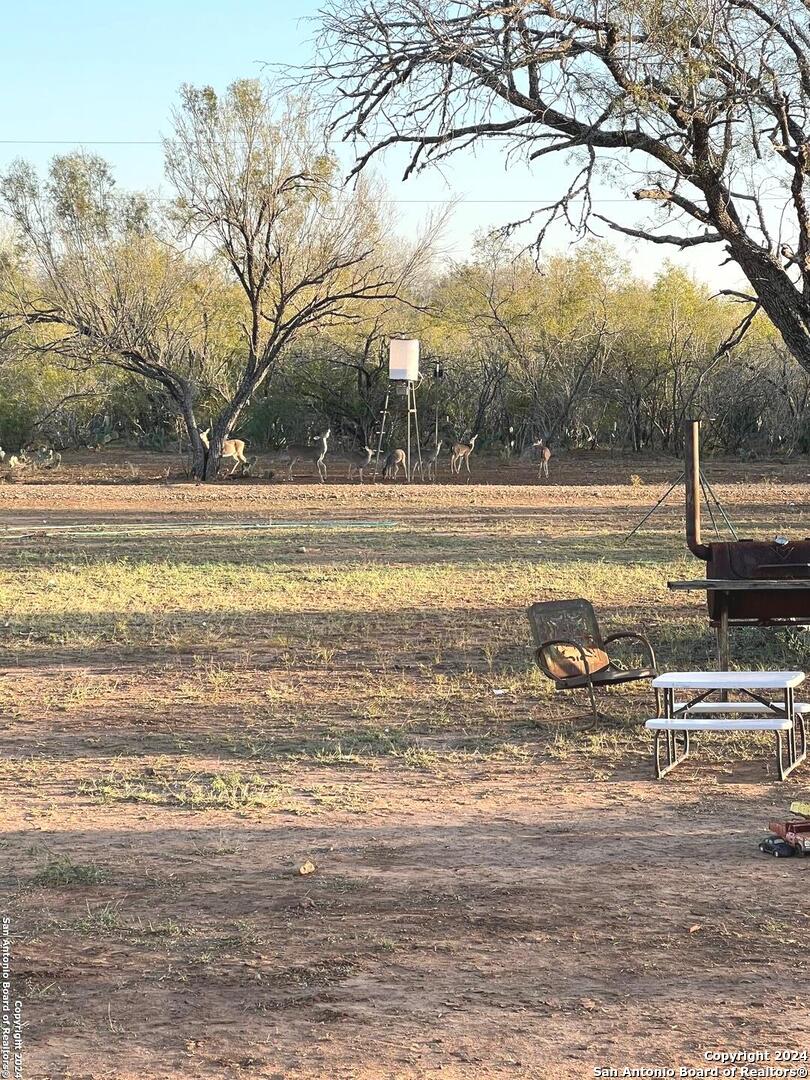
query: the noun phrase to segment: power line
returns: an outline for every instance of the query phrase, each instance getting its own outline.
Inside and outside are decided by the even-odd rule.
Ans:
[[[12,139],[0,139],[0,145],[86,145],[152,145],[159,146],[163,144],[160,140],[96,140],[92,139],[88,140]]]
[[[0,139],[0,145],[9,146],[17,145],[22,146],[163,146],[162,140],[135,140],[131,139],[109,140]],[[545,199],[483,199],[449,198],[392,199],[387,201],[395,205],[523,205],[537,207],[553,197],[549,196]],[[607,205],[639,204],[640,200],[630,197],[607,198],[595,196],[589,199],[569,199],[569,205],[581,205],[587,201],[592,204]],[[771,202],[780,203],[788,201],[786,197],[774,196],[760,196],[760,202]]]

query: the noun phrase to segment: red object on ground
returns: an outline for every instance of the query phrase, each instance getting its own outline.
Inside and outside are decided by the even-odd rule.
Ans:
[[[768,825],[769,830],[795,848],[797,848],[805,854],[810,855],[810,820],[775,821],[770,821]]]

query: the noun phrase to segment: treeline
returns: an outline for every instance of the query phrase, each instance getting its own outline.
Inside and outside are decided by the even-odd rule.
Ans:
[[[676,268],[667,268],[651,283],[637,280],[611,249],[591,247],[569,257],[557,256],[539,264],[504,250],[481,247],[474,259],[435,277],[414,300],[419,306],[343,327],[315,331],[286,352],[278,370],[245,409],[237,429],[258,450],[300,441],[329,426],[346,448],[374,440],[387,386],[387,341],[390,333],[416,334],[422,340],[423,380],[418,392],[423,439],[427,444],[438,433],[444,440],[479,434],[480,446],[517,454],[539,436],[558,446],[678,452],[682,422],[691,415],[714,418],[708,434],[719,451],[793,454],[810,450],[810,378],[789,355],[766,320],[756,321],[736,349],[722,350],[739,323],[739,311]],[[122,440],[158,450],[184,441],[184,428],[170,402],[149,383],[114,367],[67,365],[57,356],[29,352],[0,367],[0,446],[48,445],[62,449]],[[219,404],[215,387],[202,391],[198,415],[206,423]],[[401,404],[392,397],[393,438],[403,423]]]
[[[57,450],[122,441],[157,449],[178,445],[191,451],[196,476],[215,476],[223,438],[239,434],[257,451],[307,439],[328,427],[343,448],[374,444],[387,386],[387,342],[393,334],[416,336],[422,341],[423,379],[418,392],[423,442],[479,437],[479,447],[517,455],[539,437],[554,447],[597,447],[677,453],[684,419],[693,416],[713,417],[710,434],[718,450],[735,453],[807,452],[810,381],[764,317],[745,322],[750,306],[717,296],[674,266],[666,267],[652,283],[638,278],[610,246],[591,244],[537,261],[500,240],[482,239],[464,264],[449,264],[433,255],[442,222],[428,222],[423,236],[408,246],[396,240],[382,190],[368,183],[347,191],[312,119],[299,101],[277,102],[270,88],[242,81],[220,99],[209,89],[185,88],[166,147],[166,170],[174,194],[170,201],[118,192],[106,162],[80,153],[55,159],[45,179],[19,161],[2,180],[0,193],[9,225],[8,242],[0,252],[0,446],[49,446]],[[402,401],[393,398],[391,439],[400,441],[404,419]],[[199,439],[199,428],[212,428],[210,451]]]

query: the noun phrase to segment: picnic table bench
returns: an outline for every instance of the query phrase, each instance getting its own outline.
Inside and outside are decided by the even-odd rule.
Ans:
[[[657,676],[652,682],[652,687],[663,691],[664,716],[649,719],[644,726],[654,733],[654,764],[656,778],[660,779],[688,757],[690,750],[690,731],[771,731],[775,733],[777,773],[782,781],[806,758],[807,744],[804,717],[810,710],[810,704],[795,702],[795,689],[805,681],[805,673],[798,671],[720,671],[716,672],[673,672]],[[735,691],[747,696],[743,701],[708,701],[711,695],[717,693],[724,695]],[[691,691],[693,696],[677,702],[676,691]],[[661,761],[661,741],[666,749],[665,762]],[[770,699],[781,691],[781,700]],[[683,736],[679,752],[678,734]]]

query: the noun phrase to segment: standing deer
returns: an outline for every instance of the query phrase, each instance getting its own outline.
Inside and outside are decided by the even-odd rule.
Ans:
[[[370,466],[375,454],[374,450],[366,445],[362,449],[352,451],[349,456],[349,466],[347,479],[351,480],[353,473],[357,471],[360,481],[362,485],[364,470]]]
[[[538,480],[544,477],[549,479],[549,462],[552,455],[551,451],[542,438],[533,442],[532,449],[539,463]]]
[[[398,448],[390,451],[385,460],[383,472],[384,477],[396,479],[400,468],[406,466],[406,455],[404,450]]]
[[[61,455],[55,455],[52,448],[41,447],[33,451],[32,463],[38,467],[51,468],[57,467],[59,462],[61,462]]]
[[[436,446],[425,451],[423,455],[422,461],[415,467],[419,469],[423,479],[425,478],[425,473],[428,480],[435,480],[436,476],[439,456],[442,445],[442,440],[439,441]]]
[[[469,458],[473,451],[478,435],[478,433],[471,438],[469,445],[458,442],[453,444],[451,448],[451,473],[460,474],[462,463],[466,465],[468,476],[470,473]]]
[[[331,436],[331,427],[322,434],[317,436],[311,444],[290,444],[274,454],[274,458],[288,466],[288,480],[293,481],[293,468],[301,460],[312,460],[316,466],[320,481],[324,482],[327,475],[325,460],[328,449],[328,442]]]
[[[248,463],[244,453],[246,443],[240,439],[223,439],[221,460],[234,458],[234,466],[229,475],[233,475],[240,464],[244,470]],[[201,441],[207,452],[210,450],[210,433],[211,429],[210,427],[204,431],[198,429]]]

